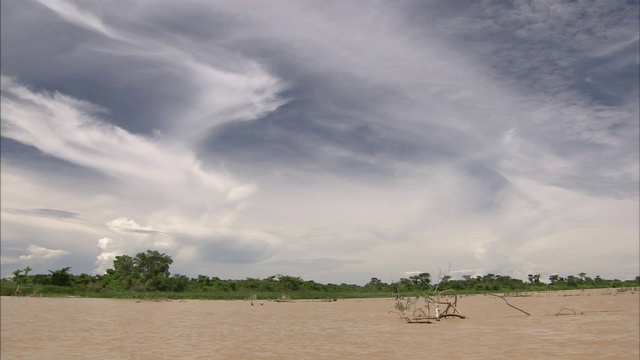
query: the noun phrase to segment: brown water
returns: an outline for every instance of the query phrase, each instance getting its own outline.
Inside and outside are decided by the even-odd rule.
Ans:
[[[527,297],[508,297],[509,303],[530,313],[528,316],[508,306],[499,298],[479,295],[460,298],[457,307],[468,319],[449,318],[430,324],[411,324],[390,313],[396,302],[391,299],[339,300],[334,302],[300,301],[278,303],[254,301],[254,307],[247,301],[163,301],[159,302],[109,299],[1,297],[1,359],[292,359],[513,359],[640,359],[640,299],[637,291],[595,290],[570,292],[534,293]],[[561,308],[571,308],[577,315],[555,316]]]

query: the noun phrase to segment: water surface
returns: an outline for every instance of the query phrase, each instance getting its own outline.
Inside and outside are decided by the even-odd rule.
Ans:
[[[1,297],[1,360],[20,359],[412,359],[510,359],[515,358],[538,359],[640,359],[640,299],[637,291],[592,290],[566,292],[534,293],[525,297],[508,297],[509,303],[529,312],[529,316],[509,307],[500,299],[482,294],[459,298],[458,307],[468,319],[446,319],[430,324],[408,324],[390,311],[394,309],[394,299],[339,300],[334,302],[306,301],[282,302],[254,301],[254,307],[247,301],[149,301],[110,299],[12,297]],[[555,316],[563,308],[571,309],[561,312],[573,314]]]

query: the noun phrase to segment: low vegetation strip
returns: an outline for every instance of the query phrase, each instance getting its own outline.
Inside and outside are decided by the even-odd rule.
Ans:
[[[67,296],[146,299],[153,298],[182,299],[215,299],[224,300],[253,299],[276,300],[285,296],[291,299],[324,299],[369,298],[413,296],[436,290],[452,290],[461,295],[484,293],[494,293],[525,294],[530,292],[583,289],[618,288],[622,290],[640,287],[640,275],[632,280],[604,279],[599,276],[592,278],[585,273],[565,277],[551,275],[548,282],[540,281],[540,274],[529,274],[527,281],[503,275],[489,274],[482,276],[463,276],[461,280],[442,275],[434,284],[429,273],[422,273],[387,284],[374,276],[366,285],[346,284],[324,284],[294,276],[278,274],[264,278],[248,278],[239,280],[223,279],[214,276],[202,275],[191,278],[184,275],[170,273],[169,269],[173,261],[170,256],[156,251],[148,250],[134,256],[122,255],[115,258],[112,269],[108,269],[106,274],[89,275],[84,273],[77,275],[71,274],[71,266],[56,270],[49,270],[49,274],[29,274],[33,270],[29,267],[13,271],[13,277],[0,280],[0,296]]]

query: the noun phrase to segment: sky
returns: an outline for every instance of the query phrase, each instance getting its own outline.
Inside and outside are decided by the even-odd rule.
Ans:
[[[527,274],[552,274],[631,279],[640,274],[640,146],[640,30],[638,1],[263,1],[27,0],[1,2],[1,276],[30,265],[37,274],[70,266],[72,273],[103,274],[117,256],[155,249],[172,257],[171,274],[216,276],[223,279],[263,278],[280,273],[325,283],[366,284],[373,276],[389,283],[422,271],[434,277],[497,274],[526,279]]]

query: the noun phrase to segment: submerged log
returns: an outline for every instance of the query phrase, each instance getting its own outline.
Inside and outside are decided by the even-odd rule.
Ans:
[[[446,313],[444,314],[440,314],[440,318],[452,317],[456,317],[464,319],[467,317],[459,313]]]

